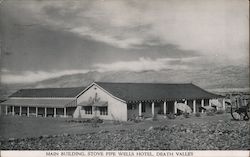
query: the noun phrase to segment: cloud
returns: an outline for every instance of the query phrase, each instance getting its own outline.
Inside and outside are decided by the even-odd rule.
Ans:
[[[211,58],[219,57],[227,61],[232,60],[238,62],[238,60],[248,58],[248,48],[249,35],[248,22],[249,18],[248,5],[247,1],[229,0],[208,1],[188,0],[184,2],[171,0],[166,1],[162,0],[155,1],[147,0],[142,2],[121,0],[117,1],[112,0],[106,1],[97,0],[89,1],[76,0],[68,1],[33,1],[21,2],[15,1],[11,4],[17,6],[14,8],[23,8],[16,11],[18,14],[26,12],[32,22],[38,21],[42,24],[78,34],[79,36],[86,37],[120,48],[128,49],[137,48],[137,45],[145,45],[150,43],[153,39],[158,42],[152,44],[171,44],[178,45],[181,49],[188,50],[193,50],[201,53]],[[26,18],[26,15],[20,18]]]
[[[196,57],[180,59],[172,58],[159,58],[154,60],[150,58],[145,58],[143,57],[138,60],[134,61],[126,61],[128,62],[122,61],[115,62],[108,64],[95,64],[94,66],[96,70],[100,72],[115,71],[132,71],[136,72],[151,71],[158,71],[172,69],[185,69],[189,68],[187,64],[185,64],[196,59]],[[175,63],[177,62],[178,64]]]
[[[3,68],[2,67],[1,72],[5,73],[10,71],[9,70],[5,68]]]
[[[199,62],[204,63],[203,67],[214,64],[228,65],[245,64],[249,64],[249,18],[248,5],[247,1],[231,0],[204,1],[194,0],[179,1],[173,0],[166,1],[162,0],[153,1],[149,0],[140,1],[136,0],[127,1],[125,0],[114,0],[105,1],[97,0],[87,0],[57,1],[40,0],[38,1],[4,1],[2,7],[5,17],[15,17],[16,22],[31,24],[35,23],[42,25],[50,30],[57,30],[74,36],[77,35],[77,40],[83,43],[84,46],[80,46],[72,44],[66,39],[58,44],[52,38],[40,37],[38,32],[33,29],[29,28],[30,32],[34,31],[31,35],[25,32],[25,35],[30,36],[33,41],[35,37],[45,40],[46,42],[40,42],[43,47],[50,48],[42,54],[37,45],[31,44],[24,45],[27,49],[27,53],[40,54],[29,60],[39,63],[41,62],[36,59],[43,55],[47,56],[46,61],[60,58],[64,58],[63,65],[54,63],[53,66],[42,68],[43,63],[34,65],[34,70],[41,69],[45,71],[49,68],[57,69],[60,67],[71,69],[82,67],[86,68],[84,62],[90,66],[95,65],[94,67],[101,71],[116,70],[130,70],[137,69],[137,71],[150,69],[154,70],[187,66],[180,64],[181,66],[170,64],[172,62],[150,58],[168,57],[175,56],[179,57],[190,56],[191,52],[197,52],[202,57]],[[129,63],[139,66],[132,67],[123,61],[116,62],[121,56],[125,61],[145,56],[138,61],[130,61]],[[163,45],[177,45],[178,50],[174,51]],[[73,56],[75,57],[64,57],[62,48]],[[85,57],[87,59],[73,67],[77,60]],[[31,64],[28,66],[33,67],[31,62],[22,63],[22,61],[12,64],[17,67],[18,63],[23,64]],[[91,49],[86,45],[86,38],[92,42]],[[7,57],[12,59],[18,55],[14,54]],[[72,52],[83,52],[82,55],[77,54]],[[104,64],[104,60],[108,60],[109,64]],[[48,41],[48,46],[42,45]],[[17,49],[17,52],[22,52],[22,49]],[[68,46],[69,42],[73,47]],[[53,55],[44,55],[48,53]],[[53,50],[52,54],[49,50]],[[110,45],[110,48],[105,47]],[[16,60],[21,60],[17,57]],[[34,47],[34,49],[28,49]]]
[[[7,71],[5,72],[7,73],[3,73],[1,79],[2,83],[8,84],[21,83],[32,83],[40,81],[47,79],[55,78],[58,77],[66,75],[69,75],[81,73],[86,73],[89,71],[87,70],[65,70],[67,71],[63,71],[55,72],[57,71],[51,72],[39,71],[35,72],[31,71],[26,71],[20,74],[12,74]]]
[[[143,57],[138,60],[130,61],[120,61],[107,64],[101,64],[103,63],[96,64],[90,69],[77,70],[73,70],[51,71],[36,71],[38,72],[30,71],[25,71],[20,74],[14,74],[10,72],[10,71],[6,69],[2,69],[2,75],[1,79],[2,83],[8,84],[23,83],[34,83],[36,82],[54,78],[66,75],[70,75],[82,73],[87,73],[91,71],[106,72],[132,71],[133,72],[155,71],[167,70],[172,69],[172,70],[179,69],[186,69],[190,68],[189,62],[190,63],[198,59],[199,57],[176,58],[156,58],[158,59],[145,58]]]
[[[135,49],[134,45],[140,45],[144,43],[144,40],[136,37],[130,38],[121,38],[110,35],[107,35],[101,32],[97,32],[94,30],[90,28],[84,27],[80,27],[82,28],[72,28],[71,31],[75,33],[80,34],[84,36],[86,36],[97,41],[100,41],[116,47],[123,48],[129,48],[134,47]]]
[[[119,0],[121,1],[84,1],[76,0],[74,1],[58,1],[54,2],[48,1],[35,2],[21,5],[30,11],[35,13],[36,18],[52,26],[65,29],[70,32],[75,33],[83,37],[88,37],[94,40],[106,43],[116,47],[128,49],[137,48],[137,45],[143,45],[150,44],[151,39],[156,39],[157,43],[153,44],[172,44],[179,45],[181,49],[198,51],[204,55],[214,58],[219,57],[225,60],[235,60],[248,58],[248,23],[249,17],[247,1],[230,0],[206,1],[188,0],[184,2],[171,0],[167,1],[161,0],[157,1],[145,0],[144,2]]]

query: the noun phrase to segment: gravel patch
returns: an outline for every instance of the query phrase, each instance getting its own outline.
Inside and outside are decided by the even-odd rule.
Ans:
[[[116,130],[110,131],[102,130],[94,133],[76,134],[45,135],[33,138],[15,139],[13,138],[6,140],[0,142],[0,149],[3,150],[184,150],[182,149],[189,150],[249,150],[250,148],[249,122],[243,121],[219,120],[218,123],[211,122],[197,123],[179,124],[155,126],[151,126],[146,129],[140,129],[140,128],[124,130]]]

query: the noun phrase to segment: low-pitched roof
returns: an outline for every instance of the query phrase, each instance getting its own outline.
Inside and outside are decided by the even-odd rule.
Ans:
[[[86,88],[84,87],[72,87],[68,88],[44,88],[26,89],[21,89],[11,95],[10,97],[52,97],[50,98],[57,97],[67,97],[67,98],[71,97],[75,97]]]
[[[73,107],[77,106],[76,101],[75,99],[43,99],[39,98],[33,99],[17,98],[15,99],[11,98],[13,99],[8,99],[7,101],[0,103],[0,104],[4,105],[17,106],[21,106],[38,107],[56,107],[60,108],[67,107]]]
[[[175,84],[153,83],[122,83],[100,82],[94,82],[116,97],[128,102],[131,101],[152,101],[159,100],[163,101],[165,100],[172,101],[170,100],[192,99],[208,99],[221,97],[223,96],[218,95],[208,92],[201,88],[191,83],[183,84]],[[42,98],[46,97],[51,98],[73,98],[80,94],[86,87],[72,87],[70,88],[48,88],[26,89],[22,89],[14,93],[9,97],[26,98]]]
[[[191,83],[183,84],[175,84],[153,83],[120,83],[100,82],[96,82],[96,84],[100,86],[111,94],[118,98],[119,98],[128,102],[131,101],[148,101],[159,100],[163,101],[165,100],[172,101],[170,100],[193,99],[209,99],[221,97],[223,96],[218,95],[208,92],[201,88]]]

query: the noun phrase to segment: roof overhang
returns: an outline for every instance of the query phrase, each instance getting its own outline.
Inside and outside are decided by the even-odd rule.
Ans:
[[[23,99],[9,99],[1,103],[0,104],[0,105],[15,106],[32,107],[56,107],[60,108],[69,107],[76,107],[76,99],[27,99],[21,98]]]

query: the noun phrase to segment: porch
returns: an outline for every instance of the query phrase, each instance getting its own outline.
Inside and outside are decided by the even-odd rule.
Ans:
[[[127,105],[127,109],[128,119],[142,118],[148,118],[153,117],[157,115],[161,115],[165,117],[166,118],[168,113],[169,114],[180,115],[186,111],[180,109],[179,104],[187,105],[191,112],[188,112],[194,114],[198,112],[200,113],[204,113],[204,109],[201,109],[206,106],[210,106],[211,107],[213,105],[212,102],[219,99],[182,99],[180,100],[174,100],[162,101],[158,100],[154,101],[147,101],[133,102],[129,102]],[[225,102],[223,98],[222,101],[222,109],[225,109]]]
[[[25,106],[21,106],[3,105],[1,106],[2,110],[2,114],[5,113],[5,115],[10,115],[14,116],[16,115],[20,116],[35,117],[72,117],[73,115],[73,113],[76,107],[66,107],[62,108],[56,107],[39,107]]]

